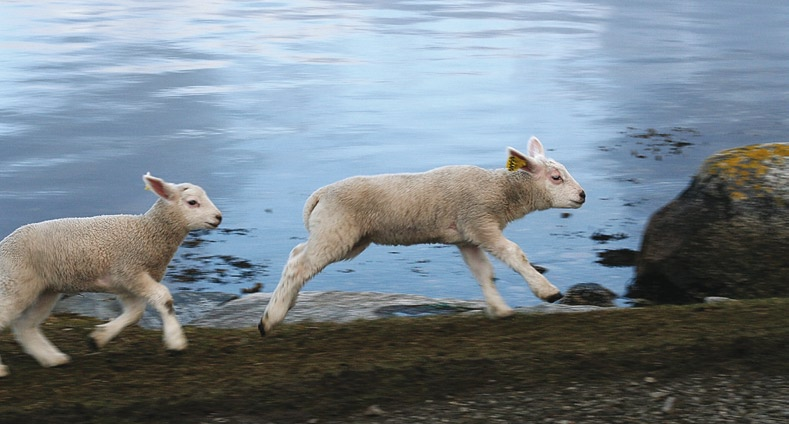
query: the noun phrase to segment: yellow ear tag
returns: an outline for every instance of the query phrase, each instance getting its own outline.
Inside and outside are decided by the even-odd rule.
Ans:
[[[508,171],[516,171],[526,165],[527,163],[525,160],[519,157],[515,156],[509,156],[508,161],[507,159],[506,167]]]
[[[147,191],[153,190],[152,189],[152,188],[148,182],[146,181],[144,189]],[[146,176],[150,176],[151,175],[149,171],[148,173],[147,171]]]

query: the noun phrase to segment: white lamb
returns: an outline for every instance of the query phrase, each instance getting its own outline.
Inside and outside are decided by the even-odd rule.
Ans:
[[[179,351],[186,348],[187,340],[176,318],[171,293],[160,282],[171,259],[190,230],[215,228],[221,223],[222,215],[200,187],[187,183],[175,185],[147,174],[142,179],[160,197],[144,215],[117,215],[58,219],[22,226],[0,242],[0,331],[10,324],[16,339],[25,351],[46,368],[70,362],[70,357],[59,350],[44,336],[39,326],[49,315],[62,293],[93,292],[108,292],[117,294],[123,306],[123,314],[105,324],[97,326],[90,336],[92,344],[97,348],[103,347],[125,327],[138,321],[142,316],[147,301],[162,315],[164,345],[168,350]],[[0,377],[8,374],[8,368],[0,362]]]
[[[585,201],[585,192],[562,165],[544,156],[544,149],[538,138],[532,137],[529,141],[527,156],[509,147],[508,169],[488,170],[473,166],[447,166],[422,173],[351,177],[318,189],[306,202],[303,215],[309,238],[292,250],[279,282],[257,327],[264,336],[283,320],[289,309],[293,307],[300,290],[307,281],[331,263],[354,258],[372,243],[387,245],[407,245],[423,243],[455,244],[481,286],[487,306],[486,311],[490,317],[504,317],[513,313],[494,286],[494,270],[484,251],[498,258],[521,275],[538,298],[552,302],[562,297],[560,291],[531,266],[520,247],[501,233],[507,224],[533,211],[551,208],[579,208]]]

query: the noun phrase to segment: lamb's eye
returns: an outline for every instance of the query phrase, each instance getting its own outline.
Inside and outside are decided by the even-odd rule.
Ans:
[[[553,175],[552,178],[553,180],[559,182],[557,181],[562,181],[562,179],[561,175]]]
[[[200,204],[195,200],[190,200],[186,203],[191,206],[196,206]]]

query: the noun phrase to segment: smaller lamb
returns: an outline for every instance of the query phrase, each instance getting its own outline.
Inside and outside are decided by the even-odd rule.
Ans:
[[[147,187],[160,197],[144,215],[117,215],[58,219],[22,226],[0,241],[0,331],[10,324],[17,342],[45,368],[69,363],[70,358],[55,347],[41,332],[40,325],[49,315],[62,293],[105,292],[118,294],[124,313],[109,322],[98,326],[90,335],[90,341],[97,348],[103,347],[126,327],[141,320],[147,301],[160,313],[163,324],[163,339],[167,350],[180,351],[187,347],[187,340],[176,318],[172,297],[168,289],[160,283],[172,258],[189,231],[199,229],[212,229],[219,226],[223,216],[200,187],[188,183],[172,184],[148,174],[142,177]],[[8,375],[8,368],[0,362],[0,377]]]
[[[283,320],[306,282],[331,263],[354,258],[372,243],[387,245],[406,245],[426,243],[455,244],[482,289],[488,315],[492,317],[504,317],[514,313],[495,288],[493,267],[486,255],[485,250],[522,275],[537,298],[552,302],[562,298],[560,291],[532,267],[519,246],[505,237],[502,232],[508,223],[524,216],[529,212],[551,208],[579,208],[585,201],[586,193],[562,165],[545,157],[543,145],[533,136],[529,141],[527,156],[510,147],[507,169],[488,170],[473,166],[448,166],[421,173],[352,177],[321,188],[312,194],[305,204],[303,216],[309,236],[307,241],[296,246],[291,252],[279,282],[258,325],[260,333],[264,336]]]

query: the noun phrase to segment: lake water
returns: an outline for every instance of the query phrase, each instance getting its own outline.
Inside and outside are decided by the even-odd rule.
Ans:
[[[454,163],[502,168],[507,145],[523,149],[531,134],[540,137],[552,157],[564,163],[589,194],[587,204],[563,218],[561,209],[534,213],[508,226],[505,235],[521,245],[532,261],[549,269],[546,276],[562,289],[581,282],[597,282],[621,294],[633,275],[633,268],[604,267],[596,262],[601,251],[639,248],[641,232],[650,214],[678,194],[708,154],[732,146],[786,140],[789,116],[789,2],[692,1],[664,2],[622,0],[582,1],[297,0],[291,1],[7,1],[0,3],[0,238],[26,223],[59,217],[144,212],[155,199],[139,178],[147,171],[173,182],[191,181],[204,187],[224,214],[223,230],[193,235],[178,253],[166,282],[174,290],[238,292],[259,282],[272,291],[291,248],[307,236],[301,220],[302,203],[315,188],[352,175],[420,171]],[[366,290],[478,299],[482,294],[454,248],[426,245],[406,247],[373,247],[353,261],[332,265],[306,286],[310,290]],[[519,276],[496,261],[499,289],[511,305],[538,304]]]

